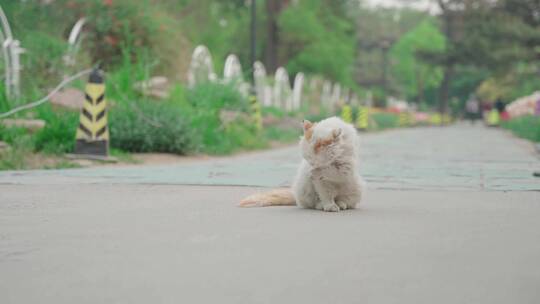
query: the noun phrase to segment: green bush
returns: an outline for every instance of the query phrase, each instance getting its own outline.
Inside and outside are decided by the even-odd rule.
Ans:
[[[222,109],[231,110],[245,111],[249,110],[247,100],[241,96],[241,95],[233,85],[214,83],[202,83],[187,92],[187,101],[195,108],[199,110],[214,111]]]
[[[265,146],[264,141],[258,134],[253,122],[241,118],[237,121],[232,122],[227,125],[223,125],[220,119],[220,114],[221,110],[235,111],[249,117],[249,107],[246,99],[231,85],[212,83],[205,83],[197,86],[187,92],[187,103],[182,105],[183,109],[192,119],[192,128],[196,129],[202,142],[202,151],[213,154],[226,154],[244,148],[259,148]]]
[[[516,118],[501,123],[501,127],[508,129],[517,136],[530,140],[534,142],[540,142],[540,116],[529,115]]]
[[[261,114],[264,116],[273,116],[277,118],[283,118],[286,116],[286,112],[283,110],[277,107],[273,106],[269,106],[267,107],[262,107],[261,110]]]
[[[286,142],[292,142],[297,141],[302,134],[301,128],[296,129],[294,128],[282,128],[274,126],[269,126],[264,128],[263,132],[266,139],[275,141]]]
[[[111,142],[112,147],[131,152],[166,152],[178,154],[187,154],[198,149],[198,141],[196,137],[195,131],[191,125],[188,116],[177,107],[169,103],[156,103],[146,100],[118,104],[110,110],[109,119]]]
[[[38,117],[46,121],[46,126],[35,134],[34,139],[34,150],[52,154],[59,154],[73,152],[74,147],[76,131],[79,121],[79,113],[65,110],[59,110],[53,111],[49,105],[38,110]]]
[[[0,124],[0,141],[3,141],[12,144],[16,141],[17,138],[22,138],[20,137],[28,136],[28,132],[23,128],[11,127],[9,128],[4,126]]]
[[[370,125],[370,129],[372,128],[376,130],[382,130],[392,128],[397,128],[399,125],[399,118],[397,114],[391,113],[381,112],[377,112],[379,113],[374,113],[370,115],[370,119],[374,121],[375,122],[375,126]]]
[[[33,151],[34,142],[31,136],[25,128],[8,128],[0,125],[0,141],[4,141],[10,145],[10,148],[0,154],[0,170],[19,170],[25,168],[25,156]]]

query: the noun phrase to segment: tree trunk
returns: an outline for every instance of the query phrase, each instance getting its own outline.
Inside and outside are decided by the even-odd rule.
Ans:
[[[424,81],[422,73],[419,68],[416,69],[417,89],[417,94],[416,99],[418,107],[419,106],[424,102]]]
[[[444,74],[443,79],[441,85],[439,89],[439,111],[442,116],[447,113],[448,109],[449,91],[450,87],[453,77],[455,64],[453,59],[451,59],[447,50],[447,58],[445,58],[444,65]],[[446,2],[442,0],[437,1],[442,12],[443,26],[443,31],[449,44],[451,44],[455,41],[454,32],[454,27],[453,20],[454,14],[448,6],[451,1]]]
[[[279,64],[278,60],[279,40],[279,33],[277,23],[277,19],[281,10],[281,5],[282,0],[266,0],[267,18],[267,35],[265,53],[265,65],[268,72],[271,73],[275,72]]]
[[[445,66],[444,74],[442,82],[439,91],[439,111],[441,115],[442,115],[446,114],[448,110],[449,90],[451,82],[453,78],[454,70],[453,64],[450,64]]]

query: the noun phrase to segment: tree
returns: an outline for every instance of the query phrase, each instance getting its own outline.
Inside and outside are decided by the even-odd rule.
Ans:
[[[354,58],[354,28],[350,19],[342,17],[330,1],[314,0],[306,0],[289,5],[281,14],[278,21],[281,42],[280,51],[280,56],[285,59],[288,71],[293,74],[300,71],[317,74],[321,74],[333,80],[349,86],[355,85],[352,78]]]
[[[434,21],[429,19],[425,19],[414,28],[401,37],[393,46],[390,53],[393,62],[392,69],[393,77],[397,79],[400,86],[400,91],[409,99],[415,100],[418,102],[425,102],[424,91],[438,87],[442,79],[442,72],[441,68],[436,66],[427,64],[417,57],[418,51],[428,51],[439,52],[445,50],[445,38],[439,30]]]
[[[380,95],[400,94],[402,90],[402,85],[399,79],[395,79],[396,74],[388,71],[393,71],[392,65],[399,62],[393,55],[389,54],[393,48],[394,43],[400,40],[400,37],[413,28],[426,17],[426,13],[408,9],[379,9],[359,8],[356,14],[356,29],[357,43],[356,48],[355,79],[358,84],[368,88],[373,91],[382,93]]]

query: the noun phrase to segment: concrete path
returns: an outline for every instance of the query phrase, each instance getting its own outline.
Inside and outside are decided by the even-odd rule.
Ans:
[[[423,128],[362,135],[362,171],[370,190],[360,209],[332,214],[290,207],[241,209],[234,206],[239,199],[264,187],[288,186],[299,158],[296,147],[239,156],[163,166],[17,172],[0,172],[0,303],[487,303],[540,303],[540,179],[532,176],[533,170],[540,170],[540,163],[531,145],[499,130],[461,125],[445,128]]]

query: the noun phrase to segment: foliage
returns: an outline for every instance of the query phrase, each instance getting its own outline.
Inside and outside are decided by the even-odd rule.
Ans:
[[[136,60],[137,52],[143,49],[147,50],[160,61],[159,69],[171,72],[171,68],[185,67],[185,62],[178,62],[180,56],[190,56],[186,51],[188,44],[185,38],[179,30],[179,22],[166,8],[163,4],[148,0],[137,1],[123,0],[104,1],[100,0],[61,0],[51,4],[56,9],[64,11],[66,19],[70,20],[70,26],[77,21],[73,16],[84,16],[87,20],[84,30],[84,47],[93,62],[99,62],[109,69],[120,63],[124,55],[123,53],[126,49],[130,51],[129,55],[132,60]]]
[[[0,152],[0,170],[20,170],[26,168],[26,155],[32,152],[28,147],[30,145],[25,141],[28,141],[28,137],[22,139],[17,139],[16,142],[12,142],[13,146],[9,150],[4,152]]]
[[[263,129],[264,137],[271,141],[286,142],[294,142],[298,140],[302,133],[301,129],[291,128],[285,128],[277,126],[269,126]],[[315,121],[317,120],[312,120]]]
[[[154,103],[151,101],[142,99],[124,103],[120,103],[110,110],[109,119],[111,142],[112,147],[132,152],[167,152],[179,154],[187,154],[196,149],[196,138],[194,132],[186,115],[177,107],[168,103]]]
[[[264,140],[258,135],[253,122],[248,119],[240,119],[224,125],[221,121],[220,115],[223,110],[234,111],[249,116],[249,108],[246,99],[231,85],[211,83],[205,83],[197,86],[187,92],[187,103],[180,103],[180,107],[191,117],[191,125],[198,133],[202,141],[202,151],[213,154],[220,154],[229,153],[244,148],[259,148],[264,146]]]
[[[442,71],[440,67],[429,65],[417,58],[418,51],[442,51],[445,47],[445,39],[437,27],[432,20],[426,19],[411,30],[403,35],[394,45],[390,51],[390,55],[394,62],[392,66],[394,77],[398,79],[403,88],[402,90],[409,99],[417,100],[423,103],[424,90],[429,90],[438,87],[442,79]]]
[[[44,128],[37,132],[34,138],[34,150],[52,154],[59,154],[71,152],[73,151],[76,131],[79,120],[79,113],[67,111],[58,110],[55,112],[48,106],[39,109],[39,117],[45,120],[46,124]]]
[[[540,116],[528,115],[512,119],[508,121],[502,122],[501,127],[508,129],[517,136],[530,140],[534,142],[540,142]]]
[[[399,125],[399,119],[398,115],[394,113],[381,112],[371,113],[370,118],[374,123],[375,124],[370,124],[370,129],[375,130],[383,130],[393,128],[397,128]]]
[[[38,113],[38,117],[46,122],[45,127],[39,130],[34,133],[30,133],[23,128],[0,128],[0,140],[1,140],[18,147],[24,144],[24,149],[33,152],[44,152],[48,154],[59,154],[72,152],[75,138],[75,133],[78,123],[78,113],[66,111],[60,111],[54,112],[51,108],[49,104],[39,109]]]
[[[329,78],[349,86],[354,86],[353,75],[355,40],[352,21],[336,15],[330,7],[329,3],[319,0],[309,0],[290,5],[282,12],[279,18],[279,27],[282,34],[284,50],[288,59],[287,68],[290,74],[293,75],[298,72],[305,72],[315,74],[322,74]]]
[[[540,80],[536,74],[537,72],[534,66],[533,67],[523,64],[518,64],[511,72],[501,75],[494,75],[488,78],[481,83],[476,90],[477,95],[484,100],[493,102],[498,99],[508,102],[510,102],[516,99],[530,94],[540,88]]]
[[[185,32],[193,45],[203,44],[210,50],[216,71],[220,71],[223,69],[224,61],[227,55],[233,53],[237,55],[248,72],[249,68],[248,62],[249,54],[249,36],[250,12],[244,1],[226,1],[204,0],[186,0],[182,6],[178,17]],[[263,11],[259,8],[258,16],[262,15]],[[177,9],[178,5],[170,5]],[[259,27],[262,27],[262,22],[259,22]],[[259,39],[259,44],[261,44],[262,39]],[[262,9],[262,4],[258,6]]]
[[[22,128],[7,128],[0,125],[0,140],[6,142],[11,146],[5,151],[0,151],[0,170],[17,170],[42,168],[46,169],[67,168],[77,167],[77,165],[58,157],[45,154],[36,154],[35,152],[36,140],[35,135]],[[74,142],[72,138],[70,142]]]
[[[480,85],[483,80],[487,80],[479,92],[487,98],[497,98],[512,95],[508,89],[501,90],[498,86],[501,82],[512,83],[517,79],[521,78],[520,72],[522,64],[527,64],[537,70],[540,63],[537,50],[540,45],[540,23],[539,18],[540,8],[537,1],[521,0],[504,0],[490,1],[476,0],[472,1],[458,0],[442,0],[438,1],[441,11],[440,18],[447,42],[447,46],[443,52],[424,52],[423,57],[429,64],[444,66],[446,79],[441,84],[439,94],[441,98],[441,104],[446,104],[448,100],[455,97],[460,98],[463,102],[465,94],[455,91],[453,82],[461,76],[455,74],[456,69],[469,68],[476,68],[477,74],[471,83],[460,88],[469,87],[469,93],[474,92],[476,88],[470,88],[472,84]],[[521,91],[526,95],[533,91]]]

